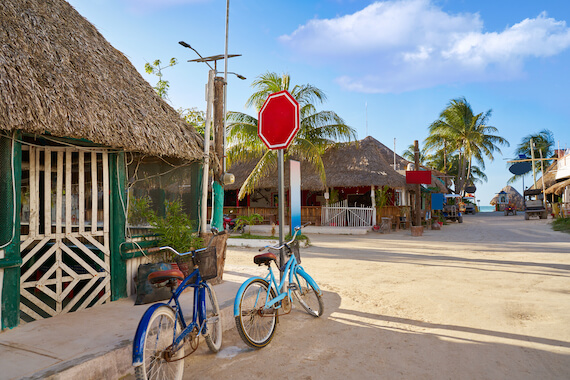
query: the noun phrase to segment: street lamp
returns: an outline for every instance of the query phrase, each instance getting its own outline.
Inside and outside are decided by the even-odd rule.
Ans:
[[[203,57],[200,53],[189,44],[183,41],[179,41],[179,44],[194,51],[201,58],[192,60],[188,60],[188,62],[204,62],[210,67],[207,88],[207,106],[205,123],[203,177],[201,211],[201,220],[200,231],[206,233],[208,183],[209,165],[209,151],[211,111],[214,110],[214,125],[223,130],[215,131],[214,138],[222,164],[222,169],[218,176],[221,183],[226,184],[233,183],[234,176],[226,172],[226,161],[225,157],[226,145],[226,109],[227,99],[226,94],[227,74],[233,74],[240,79],[245,80],[245,76],[232,72],[227,72],[227,64],[222,84],[223,88],[222,97],[218,91],[220,82],[215,80],[222,80],[222,78],[216,77],[217,72],[217,61],[223,59],[240,56],[240,54],[226,55],[219,55],[207,57]],[[215,190],[213,194],[213,199],[216,203],[212,202],[212,224],[218,228],[222,228],[223,202],[223,189],[222,185],[215,182],[214,189],[220,192],[218,197],[214,197]],[[223,98],[223,106],[220,102],[220,98]],[[214,68],[209,64],[214,61]],[[214,97],[214,92],[219,95]],[[221,139],[221,145],[217,144]],[[219,110],[222,105],[223,109]],[[217,199],[221,198],[221,202]]]

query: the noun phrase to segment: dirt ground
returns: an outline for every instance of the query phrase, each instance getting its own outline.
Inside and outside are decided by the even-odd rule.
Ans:
[[[310,235],[312,246],[301,251],[303,265],[324,291],[325,312],[321,318],[312,318],[299,307],[280,319],[276,335],[270,345],[260,350],[249,349],[241,340],[234,328],[224,333],[222,350],[216,355],[208,353],[205,345],[186,360],[185,379],[457,379],[570,379],[570,235],[552,231],[546,220],[524,221],[522,214],[506,217],[499,212],[465,216],[464,223],[445,225],[441,231],[427,230],[422,237],[412,237],[408,231],[385,234],[370,233],[364,236]],[[232,272],[232,266],[253,266],[252,257],[259,252],[255,249],[228,249],[226,272]]]

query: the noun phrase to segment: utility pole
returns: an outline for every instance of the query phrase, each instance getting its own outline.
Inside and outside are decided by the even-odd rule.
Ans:
[[[415,217],[414,226],[421,226],[421,186],[418,182],[416,185],[415,209]],[[414,140],[414,152],[415,170],[418,171],[420,170],[419,157],[419,145],[418,140]]]
[[[530,144],[532,163],[533,181],[534,187],[536,190],[536,180],[535,163],[534,144],[532,137],[530,140]]]
[[[212,190],[213,194],[212,211],[212,225],[220,230],[223,230],[223,211],[224,197],[223,182],[222,178],[223,174],[224,148],[225,125],[224,121],[225,117],[224,112],[224,101],[225,83],[224,78],[215,76],[214,81],[213,120],[214,138],[214,152],[219,161],[217,167],[212,168],[213,172],[213,185]]]
[[[208,189],[209,165],[210,156],[209,158],[210,124],[211,119],[210,117],[214,94],[214,88],[213,83],[214,81],[215,71],[210,69],[208,77],[208,82],[206,92],[207,107],[206,112],[205,128],[204,147],[202,189],[201,211],[200,220],[200,232],[204,234],[207,232],[207,203]]]

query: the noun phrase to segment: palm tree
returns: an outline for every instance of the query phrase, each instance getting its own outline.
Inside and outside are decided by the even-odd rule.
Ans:
[[[356,131],[345,124],[344,120],[332,111],[317,111],[315,104],[322,103],[326,100],[326,95],[319,89],[309,84],[291,86],[289,74],[279,75],[271,71],[258,77],[252,84],[257,91],[252,94],[246,103],[246,107],[253,107],[258,111],[263,105],[268,96],[273,93],[286,90],[296,99],[300,106],[300,129],[292,143],[285,152],[285,159],[292,156],[311,163],[320,175],[323,186],[326,186],[326,177],[321,157],[325,150],[340,141],[349,141],[356,140]],[[262,157],[259,161],[242,186],[238,195],[240,199],[253,191],[256,184],[263,177],[274,172],[277,165],[277,152],[273,150],[268,150],[262,141],[258,138],[257,133],[258,120],[254,117],[247,114],[232,111],[228,116],[228,165],[234,162]]]
[[[415,162],[415,148],[414,144],[410,144],[406,150],[402,153],[402,157],[411,162]],[[420,165],[426,165],[429,158],[424,147],[423,149],[420,149],[419,154],[419,161]]]
[[[474,161],[480,164],[480,170],[485,170],[484,158],[486,157],[493,161],[495,151],[502,153],[496,144],[509,145],[508,141],[494,133],[498,132],[496,127],[486,125],[492,113],[491,109],[484,113],[475,114],[465,98],[461,97],[450,101],[448,105],[441,113],[438,120],[434,121],[429,127],[430,134],[425,141],[426,150],[438,151],[445,150],[446,154],[459,154],[458,176],[455,185],[455,193],[463,194],[465,187],[470,181],[473,172],[472,168]]]
[[[554,156],[554,152],[555,142],[553,132],[547,129],[544,129],[537,134],[530,134],[522,138],[516,149],[515,154],[517,156],[524,155],[529,158],[532,156],[530,141],[532,139],[534,146],[534,152],[535,158],[539,158],[540,154],[539,151],[542,152],[542,158],[549,158]],[[513,183],[527,174],[515,175],[508,180],[508,183]],[[545,167],[549,166],[552,161],[548,160],[544,162]],[[535,174],[540,169],[540,165],[535,166]]]

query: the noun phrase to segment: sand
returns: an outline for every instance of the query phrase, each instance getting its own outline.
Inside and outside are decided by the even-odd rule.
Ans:
[[[441,231],[427,230],[422,237],[411,237],[409,230],[386,234],[369,233],[363,236],[310,235],[312,246],[301,250],[302,264],[324,291],[325,312],[321,318],[311,317],[299,307],[281,318],[273,341],[260,351],[248,348],[240,339],[235,328],[224,333],[223,349],[216,355],[208,353],[205,345],[186,361],[185,378],[221,379],[570,379],[570,235],[552,231],[546,220],[524,220],[523,215],[505,216],[501,213],[481,213],[465,216],[463,224],[454,223],[443,227]],[[247,266],[256,267],[251,260],[258,250],[241,248],[227,250],[226,272]]]

